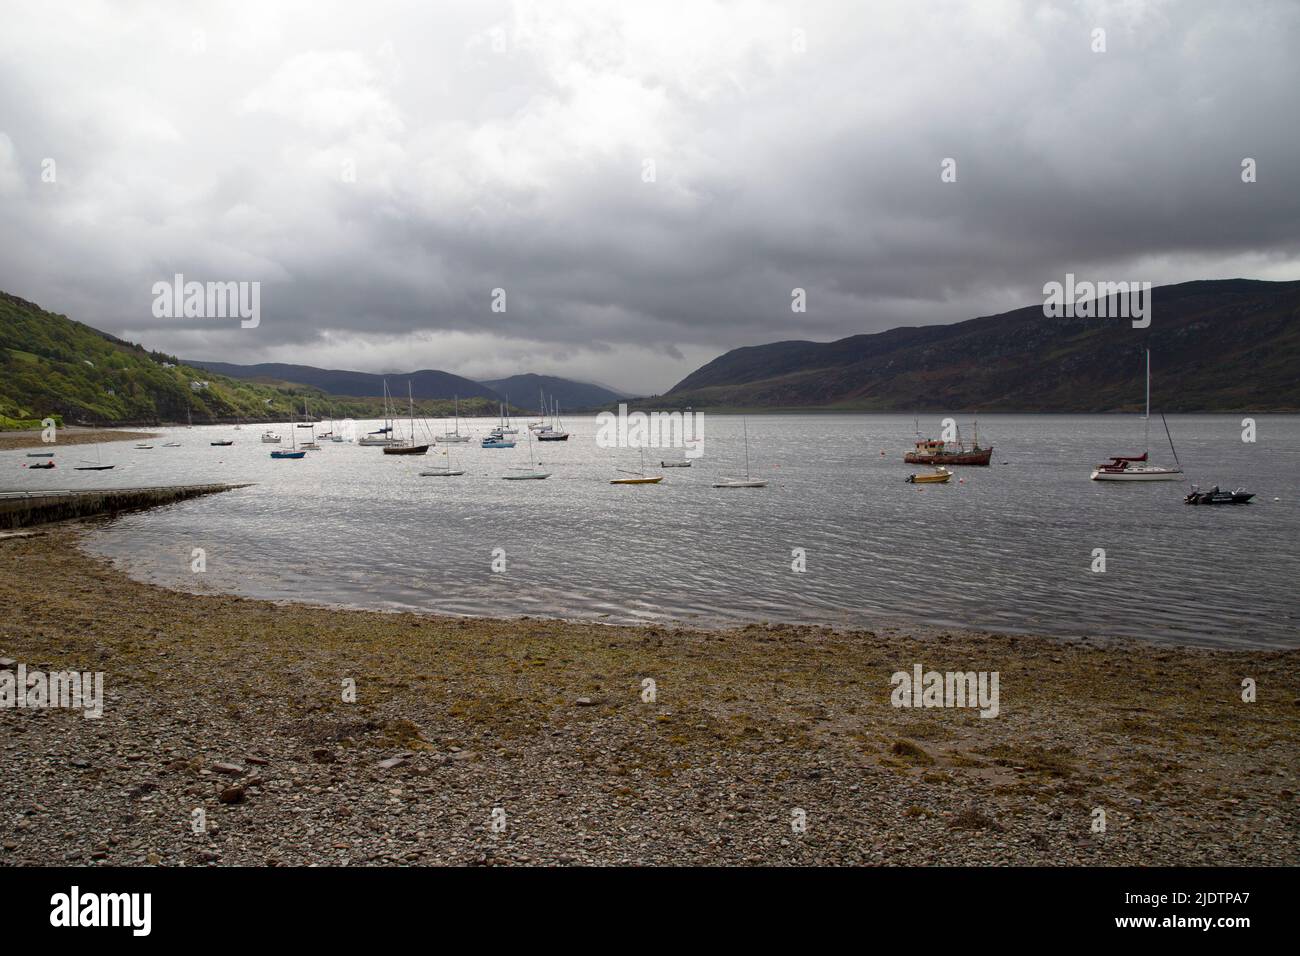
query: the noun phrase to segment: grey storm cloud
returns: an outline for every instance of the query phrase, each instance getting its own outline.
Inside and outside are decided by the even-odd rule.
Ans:
[[[823,339],[905,325],[952,321],[1039,301],[1043,284],[1068,272],[1158,283],[1215,277],[1296,278],[1300,261],[1300,134],[1294,121],[1300,5],[1291,2],[837,3],[740,1],[724,3],[368,3],[9,3],[0,42],[0,287],[124,337],[186,357],[304,363],[379,371],[431,366],[481,378],[536,370],[657,392],[726,348],[786,338]],[[151,286],[178,273],[197,281],[260,281],[263,319],[258,327],[153,317]],[[791,311],[792,288],[807,290],[807,312]],[[1241,162],[1255,159],[1258,182],[1242,183]],[[956,160],[956,182],[940,181],[944,159]],[[507,292],[506,312],[490,309],[495,288]]]

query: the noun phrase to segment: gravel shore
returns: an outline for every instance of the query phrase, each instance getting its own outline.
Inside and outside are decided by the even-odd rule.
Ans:
[[[104,443],[130,440],[139,441],[156,437],[155,433],[148,432],[106,429],[95,429],[76,426],[68,426],[57,430],[57,440],[53,443],[43,443],[41,429],[0,432],[0,450],[7,450],[33,448],[57,452],[60,446]]]
[[[348,611],[170,591],[137,582],[78,548],[76,527],[0,540],[0,667],[104,672],[103,718],[57,709],[0,709],[0,864],[383,864],[1255,864],[1300,864],[1298,652],[1215,651],[919,629],[913,632],[755,626],[731,631],[614,627],[534,619],[496,620]],[[999,714],[986,720],[973,708],[895,708],[891,674],[925,670],[999,672]],[[1241,700],[1246,677],[1257,684],[1257,701]]]

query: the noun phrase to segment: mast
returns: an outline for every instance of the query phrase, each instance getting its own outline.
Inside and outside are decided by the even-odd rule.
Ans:
[[[750,465],[748,452],[747,431],[747,419],[742,419],[744,430],[745,458],[746,466],[746,479],[750,480]]]
[[[415,447],[414,419],[413,414],[413,394],[410,380],[408,378],[408,398],[409,418],[411,433],[411,446]]]
[[[1150,402],[1150,356],[1149,349],[1145,350],[1146,356],[1146,374],[1144,428],[1144,454],[1149,455],[1149,424]]]

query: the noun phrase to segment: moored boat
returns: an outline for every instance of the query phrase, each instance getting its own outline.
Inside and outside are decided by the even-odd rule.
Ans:
[[[1206,492],[1201,492],[1198,486],[1193,486],[1192,490],[1184,499],[1185,503],[1196,505],[1206,504],[1210,505],[1225,504],[1247,504],[1255,497],[1254,493],[1248,492],[1241,488],[1236,489],[1231,492],[1224,492],[1216,485]]]
[[[1157,481],[1180,480],[1184,477],[1181,467],[1172,467],[1156,465],[1149,462],[1149,427],[1150,405],[1150,351],[1146,350],[1146,376],[1144,426],[1144,452],[1139,456],[1113,456],[1109,462],[1095,466],[1090,476],[1091,480],[1100,481]],[[1171,452],[1174,447],[1170,436]],[[1174,457],[1177,462],[1176,451]]]
[[[923,484],[930,483],[947,483],[951,478],[953,473],[945,467],[939,465],[934,472],[929,474],[911,474],[904,480],[909,483]]]
[[[941,440],[920,438],[919,434],[914,444],[914,450],[905,454],[904,463],[950,466],[988,466],[994,446],[980,447],[978,439],[978,426],[977,421],[974,425],[974,440],[968,449],[958,427],[956,443]]]
[[[743,478],[737,477],[723,478],[713,484],[712,488],[762,488],[767,486],[767,481],[763,479],[755,479],[751,477],[747,434],[747,419],[742,419],[744,434],[745,462],[745,474]]]

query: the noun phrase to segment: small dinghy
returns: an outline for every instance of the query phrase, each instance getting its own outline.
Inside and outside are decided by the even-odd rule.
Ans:
[[[170,447],[181,447],[181,442],[170,442],[168,443],[164,443],[163,447],[167,448]]]
[[[144,450],[151,449],[155,446],[148,444],[141,443],[134,446],[137,450],[138,449]]]
[[[224,441],[214,441],[210,442],[210,445],[216,447],[224,447],[231,446],[234,444],[233,440],[226,440]]]
[[[28,452],[25,457],[32,458],[52,458],[54,453],[52,452],[32,453]]]
[[[1226,504],[1247,504],[1255,495],[1239,488],[1231,492],[1223,492],[1217,485],[1206,492],[1201,492],[1198,486],[1193,486],[1192,490],[1184,499],[1185,503],[1195,505],[1207,504],[1211,505]]]
[[[52,461],[41,463],[37,463],[29,465],[24,465],[25,468],[34,469],[46,470],[55,468],[55,463]]]
[[[686,460],[674,461],[661,460],[661,468],[689,468],[692,464],[691,460],[685,459]]]
[[[945,467],[939,466],[932,474],[911,474],[904,480],[908,483],[947,483],[951,478],[953,473]]]

